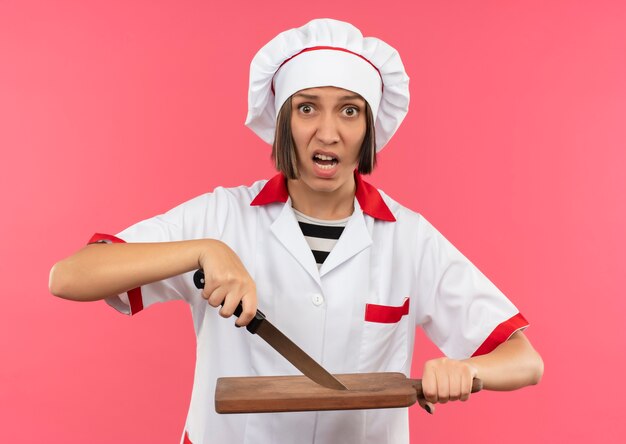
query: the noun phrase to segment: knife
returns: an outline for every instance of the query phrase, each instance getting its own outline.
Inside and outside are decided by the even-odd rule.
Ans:
[[[246,327],[249,332],[258,335],[306,376],[318,384],[331,389],[340,390],[348,390],[343,384],[313,359],[268,321],[260,310],[257,310],[255,316]],[[205,280],[205,276],[203,270],[197,270],[194,274],[193,278],[195,286],[199,289],[204,288]],[[233,314],[238,317],[242,314],[242,305],[240,301]]]

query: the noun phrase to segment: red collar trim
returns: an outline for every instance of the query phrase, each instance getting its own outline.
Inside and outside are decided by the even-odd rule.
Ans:
[[[285,203],[288,199],[289,196],[285,176],[280,172],[267,182],[251,203],[250,206],[256,206],[279,202]]]
[[[364,181],[359,173],[355,170],[356,190],[356,197],[363,212],[377,219],[391,222],[395,222],[396,220],[377,189],[369,183]]]
[[[356,183],[356,198],[363,212],[377,219],[392,222],[396,222],[395,218],[376,188],[363,180],[361,175],[356,170],[354,174]],[[265,205],[277,202],[285,203],[289,198],[286,179],[281,172],[269,180],[253,200],[250,205],[255,206]]]

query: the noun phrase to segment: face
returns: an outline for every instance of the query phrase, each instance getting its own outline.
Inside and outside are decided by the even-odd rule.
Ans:
[[[296,147],[299,180],[305,186],[313,191],[332,192],[342,188],[351,187],[354,183],[353,172],[357,168],[359,155],[366,131],[366,101],[359,95],[350,91],[334,87],[319,87],[299,91],[292,96],[291,128]]]

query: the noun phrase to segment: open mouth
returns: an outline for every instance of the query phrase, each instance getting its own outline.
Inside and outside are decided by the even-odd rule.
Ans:
[[[328,170],[333,168],[338,163],[338,159],[335,157],[318,153],[313,156],[313,160],[319,168]]]

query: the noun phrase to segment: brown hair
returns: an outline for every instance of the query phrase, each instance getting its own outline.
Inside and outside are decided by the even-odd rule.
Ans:
[[[276,169],[281,172],[289,179],[297,179],[298,175],[296,151],[291,129],[291,122],[292,100],[290,96],[282,106],[278,114],[274,141],[272,149],[272,158],[274,161]],[[370,106],[366,102],[366,129],[364,138],[361,146],[358,164],[358,172],[362,174],[370,174],[374,169],[376,165],[376,157],[375,134],[373,115]]]

